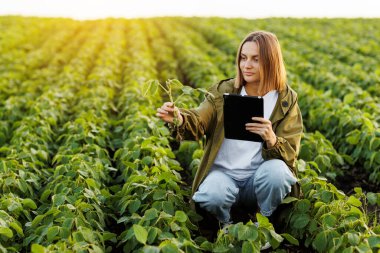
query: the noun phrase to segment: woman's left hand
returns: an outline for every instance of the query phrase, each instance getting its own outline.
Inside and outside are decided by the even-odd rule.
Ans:
[[[273,147],[276,143],[276,136],[274,132],[273,131],[271,121],[260,117],[253,117],[252,120],[256,122],[254,123],[246,123],[246,130],[247,130],[253,133],[260,135],[262,138],[266,143],[267,148],[269,148]]]

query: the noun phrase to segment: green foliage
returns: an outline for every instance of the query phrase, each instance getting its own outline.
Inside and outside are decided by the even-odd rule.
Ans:
[[[134,20],[112,19],[82,22],[66,19],[8,17],[0,18],[0,73],[0,252],[7,252],[189,252],[257,252],[267,240],[276,252],[283,252],[287,244],[300,245],[319,252],[377,252],[380,248],[380,230],[379,219],[380,193],[355,188],[353,195],[347,196],[326,180],[335,180],[349,170],[356,167],[369,175],[369,180],[375,184],[380,183],[379,79],[380,31],[377,19],[366,20],[268,19],[256,20],[209,18],[169,18]],[[235,75],[235,54],[241,40],[250,30],[263,29],[276,33],[282,45],[290,85],[296,90],[307,131],[303,137],[298,168],[304,199],[287,198],[283,201],[293,206],[285,218],[285,233],[278,234],[265,216],[257,215],[258,226],[251,222],[232,224],[226,234],[220,231],[215,243],[200,237],[197,224],[202,219],[189,207],[190,186],[185,183],[194,176],[203,155],[204,140],[194,143],[182,143],[179,150],[172,149],[171,131],[154,116],[156,108],[166,101],[173,101],[178,107],[194,108],[208,95],[207,88],[221,80]],[[182,167],[189,169],[185,175]]]

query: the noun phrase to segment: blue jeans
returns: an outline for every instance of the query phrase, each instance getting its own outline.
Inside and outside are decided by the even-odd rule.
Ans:
[[[230,222],[230,210],[233,204],[243,205],[253,210],[258,205],[260,209],[260,213],[265,216],[270,216],[275,210],[285,197],[291,190],[291,185],[295,184],[297,180],[293,175],[287,165],[282,160],[274,159],[263,162],[251,177],[244,181],[238,181],[233,179],[221,171],[213,170],[208,174],[195,193],[192,199],[199,204],[199,206],[214,215],[220,222],[225,223]]]

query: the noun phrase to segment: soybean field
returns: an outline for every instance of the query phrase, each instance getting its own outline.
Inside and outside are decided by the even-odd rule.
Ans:
[[[289,19],[283,18],[261,19],[189,18],[111,19],[80,21],[70,19],[0,16],[0,252],[164,252],[259,252],[262,245],[268,240],[272,246],[269,252],[380,252],[380,19]],[[298,94],[298,102],[303,115],[304,129],[297,166],[303,198],[286,197],[275,223],[258,214],[236,222],[225,234],[220,230],[214,238],[207,237],[200,228],[200,224],[209,222],[189,206],[192,179],[203,155],[204,140],[175,143],[167,126],[155,116],[156,108],[169,99],[164,92],[152,93],[146,89],[146,82],[157,80],[162,84],[175,78],[185,85],[182,106],[194,109],[203,99],[203,92],[190,92],[189,87],[206,89],[221,80],[235,76],[235,57],[240,42],[250,31],[265,30],[276,33],[282,48],[289,84]]]

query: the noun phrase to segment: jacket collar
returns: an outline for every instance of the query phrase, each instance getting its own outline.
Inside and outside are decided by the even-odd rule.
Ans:
[[[270,119],[272,122],[272,124],[282,119],[286,114],[291,106],[292,102],[292,98],[290,88],[288,85],[286,85],[284,90],[281,91],[277,100],[275,107],[271,116]]]

